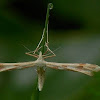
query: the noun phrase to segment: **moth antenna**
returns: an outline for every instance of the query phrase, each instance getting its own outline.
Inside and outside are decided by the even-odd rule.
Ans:
[[[59,47],[52,51],[54,52],[61,48],[61,46]]]
[[[20,44],[29,51],[32,52],[32,51],[25,46],[26,45]]]

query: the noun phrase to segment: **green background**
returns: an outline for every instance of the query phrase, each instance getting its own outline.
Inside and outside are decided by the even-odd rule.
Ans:
[[[47,59],[47,61],[59,62],[80,63],[91,63],[95,64],[100,65],[100,8],[100,1],[98,0],[47,0],[27,0],[29,1],[23,0],[0,0],[0,62],[17,62],[32,61],[37,60],[30,56],[25,55],[26,49],[22,45],[22,44],[26,46],[31,50],[35,49],[41,37],[44,26],[47,4],[50,2],[52,2],[54,6],[53,10],[50,12],[49,31],[49,47],[53,50],[59,48],[56,52],[55,50],[56,57]],[[76,72],[66,71],[62,71],[51,69],[46,69],[46,77],[44,86],[43,90],[40,94],[40,100],[89,100],[87,99],[94,100],[100,100],[100,72],[97,73],[92,77]],[[31,95],[34,90],[34,88],[36,81],[37,74],[36,73],[35,68],[27,68],[29,69],[20,70],[8,71],[0,73],[0,100],[30,100]]]

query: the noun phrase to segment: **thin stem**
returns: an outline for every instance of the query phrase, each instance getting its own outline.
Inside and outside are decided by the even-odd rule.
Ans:
[[[39,100],[39,92],[40,92],[38,88],[38,78],[36,81],[35,88],[34,90],[36,90],[32,93],[31,100]]]

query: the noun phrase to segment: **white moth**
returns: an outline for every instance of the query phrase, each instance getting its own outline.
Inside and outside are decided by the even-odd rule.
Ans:
[[[16,63],[0,63],[0,72],[8,70],[16,69],[20,69],[32,67],[37,67],[38,79],[38,85],[39,91],[41,91],[43,87],[44,81],[44,76],[46,67],[47,68],[51,68],[55,69],[64,70],[75,71],[80,72],[87,75],[92,76],[93,74],[93,72],[97,72],[100,71],[100,67],[97,65],[91,64],[85,63],[87,64],[75,63],[60,63],[52,62],[48,62],[44,60],[44,54],[43,56],[41,51],[40,51],[38,59],[35,61],[28,62]]]
[[[64,63],[48,62],[43,59],[47,59],[45,58],[56,56],[50,49],[48,45],[49,41],[48,43],[48,23],[45,24],[47,25],[46,29],[44,28],[43,32],[42,37],[37,47],[34,51],[30,51],[27,47],[23,46],[31,52],[27,52],[26,54],[30,56],[36,57],[38,59],[35,61],[26,62],[18,63],[0,63],[0,72],[8,70],[17,69],[22,69],[32,67],[37,67],[38,81],[38,87],[39,91],[41,91],[43,87],[44,81],[45,72],[46,68],[50,68],[62,70],[66,70],[80,72],[87,75],[92,76],[93,74],[93,72],[97,72],[100,71],[100,67],[99,66],[94,64],[90,64],[86,63],[87,64],[77,63]],[[44,34],[46,31],[47,40],[46,38],[45,45],[46,51],[42,54],[41,50],[42,46],[40,46],[40,45],[44,38]],[[52,8],[49,8],[53,5],[51,4],[48,5],[49,9],[48,10]],[[46,20],[46,22],[48,22],[48,18],[49,16],[50,15],[46,15],[48,16]],[[36,53],[40,52],[39,53],[39,54]],[[51,54],[53,55],[50,55]]]
[[[41,46],[40,45],[44,38],[44,33],[45,29],[44,29],[42,37],[37,47],[34,51],[30,51],[27,47],[23,46],[31,52],[27,52],[26,54],[30,56],[32,56],[38,59],[35,61],[26,62],[18,63],[0,63],[0,72],[8,70],[18,69],[22,69],[32,67],[37,67],[38,81],[38,87],[39,91],[41,91],[43,87],[44,81],[45,72],[46,68],[50,68],[62,70],[66,70],[80,72],[87,75],[92,76],[93,76],[93,72],[97,72],[100,71],[100,67],[98,65],[85,63],[86,64],[78,63],[64,63],[48,62],[43,59],[45,59],[50,57],[57,56],[52,52],[54,51],[51,51],[48,45],[49,41],[48,43],[48,27],[47,30],[47,41],[45,41],[45,45],[46,51],[42,54],[41,50],[39,50],[43,47]],[[39,53],[39,54],[36,53],[40,52]],[[53,55],[50,55],[51,54]]]
[[[23,46],[31,52],[27,52],[26,54],[30,56],[32,56],[38,59],[35,61],[26,62],[16,63],[0,63],[0,72],[9,70],[18,69],[22,69],[32,67],[37,67],[38,81],[38,87],[39,91],[41,91],[43,87],[44,83],[45,72],[46,68],[50,68],[62,70],[66,70],[71,71],[80,72],[87,75],[92,76],[93,76],[93,72],[97,72],[100,71],[100,67],[98,65],[85,63],[86,64],[78,63],[64,63],[48,62],[43,59],[45,59],[50,57],[57,56],[52,52],[54,51],[51,51],[48,45],[49,41],[48,43],[48,27],[47,30],[47,41],[45,41],[46,52],[45,50],[44,54],[43,55],[40,49],[43,47],[41,46],[40,45],[44,38],[44,33],[45,29],[44,29],[42,37],[37,47],[34,51],[30,51],[27,47]],[[35,54],[37,53],[39,52],[39,54]],[[50,55],[51,54],[53,55]]]

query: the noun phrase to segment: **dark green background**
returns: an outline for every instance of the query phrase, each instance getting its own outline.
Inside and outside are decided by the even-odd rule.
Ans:
[[[0,0],[0,62],[16,62],[31,61],[35,60],[35,58],[25,55],[26,49],[21,45],[23,44],[29,48],[30,50],[34,50],[39,41],[41,37],[44,26],[46,11],[48,2],[52,2],[54,6],[53,10],[50,12],[49,33],[49,38],[50,48],[53,50],[60,47],[55,53],[57,55],[56,57],[47,59],[47,61],[63,62],[78,63],[91,63],[95,64],[100,65],[100,0],[47,0],[27,0],[29,1],[23,0]],[[50,69],[46,69],[46,78],[43,90],[40,94],[40,100],[89,100],[87,99],[94,100],[100,100],[100,72],[97,73],[92,77],[87,76],[77,72],[63,71],[56,70]],[[31,95],[34,89],[34,85],[36,82],[36,76],[37,78],[36,72],[33,67],[28,69],[9,71],[4,72],[0,73],[0,100],[30,100]]]

